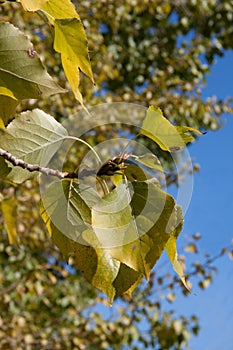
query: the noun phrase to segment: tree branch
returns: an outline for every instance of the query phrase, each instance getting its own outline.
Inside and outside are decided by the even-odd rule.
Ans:
[[[17,158],[7,151],[4,150],[0,148],[0,156],[7,160],[8,161],[14,166],[18,166],[31,172],[37,171],[47,176],[54,176],[59,178],[60,179],[64,179],[68,178],[72,179],[77,178],[82,178],[86,176],[90,176],[95,174],[96,173],[92,170],[88,170],[84,169],[78,173],[74,172],[63,172],[38,165],[35,165],[27,163],[21,159]]]

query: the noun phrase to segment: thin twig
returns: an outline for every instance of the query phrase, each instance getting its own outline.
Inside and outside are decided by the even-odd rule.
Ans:
[[[14,156],[9,152],[0,148],[0,156],[7,160],[8,161],[14,166],[18,166],[31,172],[37,171],[47,176],[54,176],[59,178],[60,179],[64,179],[71,178],[69,179],[80,178],[78,179],[88,176],[94,175],[96,173],[92,170],[89,170],[85,169],[79,172],[80,173],[72,172],[63,172],[49,168],[38,165],[31,164],[27,163],[21,159],[18,158]]]

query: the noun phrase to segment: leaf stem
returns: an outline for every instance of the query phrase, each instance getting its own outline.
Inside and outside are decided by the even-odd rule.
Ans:
[[[81,139],[77,137],[71,136],[67,136],[66,139],[70,139],[78,141],[84,144],[94,153],[100,164],[101,164],[101,160],[98,154],[92,146],[87,142],[82,139]]]

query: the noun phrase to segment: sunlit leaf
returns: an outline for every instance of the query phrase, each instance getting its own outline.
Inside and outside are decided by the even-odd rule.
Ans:
[[[62,65],[65,72],[67,78],[71,86],[76,99],[82,104],[83,104],[83,99],[79,89],[80,78],[79,74],[80,74],[79,70],[79,66],[75,64],[71,61],[69,57],[62,55],[61,57],[62,61]]]
[[[69,82],[76,99],[83,105],[83,99],[79,90],[80,78],[80,70],[89,77],[92,82],[94,82],[88,52],[86,35],[79,16],[74,6],[70,0],[60,1],[62,0],[50,0],[41,8],[55,28],[54,49],[61,54],[61,59],[64,71]]]
[[[66,91],[57,85],[46,71],[38,57],[38,56],[32,45],[26,36],[10,23],[0,23],[0,83],[1,93],[10,97],[15,99],[38,98],[44,96],[48,96],[53,94],[65,92]]]
[[[77,12],[76,11],[75,7],[70,0],[49,0],[42,6],[42,10],[47,16],[51,23],[54,24],[55,19],[61,19],[76,18],[80,20],[80,18]]]
[[[75,95],[78,100],[82,105],[82,100],[81,95],[78,89],[79,83],[79,69],[85,74],[93,81],[93,79],[88,52],[86,35],[82,23],[76,17],[71,19],[56,19],[54,23],[55,29],[54,49],[61,54],[62,63],[64,64],[64,69],[70,84]]]
[[[46,166],[51,158],[57,151],[66,137],[67,133],[66,129],[51,116],[36,108],[35,110],[22,113],[8,125],[5,132],[1,135],[0,142],[0,147],[6,150],[16,157],[23,160],[28,163],[33,164],[38,164]],[[18,167],[13,167],[8,178],[15,183],[20,183],[34,176],[37,173],[30,173],[26,170]]]
[[[185,144],[189,143],[195,140],[195,139],[192,135],[192,133],[194,133],[198,135],[202,135],[203,133],[198,130],[197,129],[185,126],[175,126],[175,127],[179,134],[182,138]]]
[[[140,132],[154,141],[159,145],[162,150],[167,151],[176,151],[184,148],[186,144],[195,139],[188,132],[194,132],[198,134],[202,134],[201,132],[193,128],[179,126],[178,128],[174,126],[163,116],[162,111],[158,108],[151,106],[147,111],[146,117],[143,122],[142,127]]]
[[[10,245],[11,244],[18,244],[18,238],[16,229],[17,219],[17,211],[16,213],[17,205],[15,199],[12,197],[8,198],[1,201],[1,206],[4,218],[4,225],[8,235]]]
[[[21,3],[24,9],[24,10],[29,11],[36,11],[40,9],[48,0],[19,0]]]

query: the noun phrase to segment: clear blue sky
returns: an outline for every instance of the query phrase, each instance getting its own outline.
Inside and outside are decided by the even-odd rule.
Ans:
[[[201,166],[200,172],[195,175],[193,193],[190,206],[186,214],[183,235],[199,232],[203,235],[199,243],[201,255],[207,252],[216,255],[222,247],[229,245],[233,236],[233,190],[233,115],[224,116],[225,126],[217,132],[209,132],[190,147],[190,154]],[[191,295],[187,298],[181,296],[174,302],[173,306],[177,313],[189,315],[196,314],[200,320],[201,329],[198,337],[193,337],[190,343],[192,350],[233,350],[233,304],[232,300],[233,282],[233,262],[226,256],[215,262],[218,272],[209,288],[204,291],[194,290],[195,295]],[[233,52],[228,52],[224,58],[219,58],[207,80],[207,85],[203,91],[205,97],[215,95],[222,99],[229,96],[233,97]],[[185,253],[187,260],[192,258],[190,254]]]

